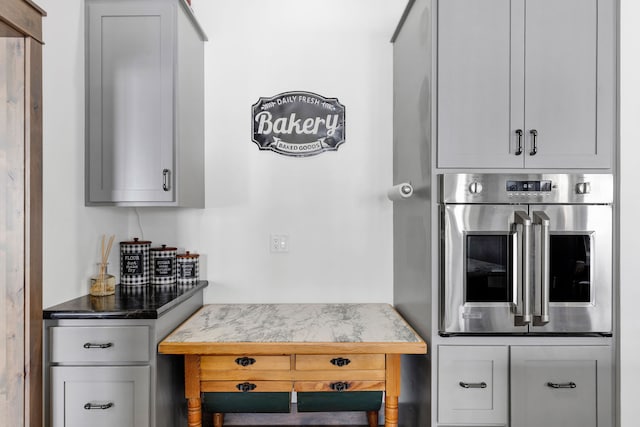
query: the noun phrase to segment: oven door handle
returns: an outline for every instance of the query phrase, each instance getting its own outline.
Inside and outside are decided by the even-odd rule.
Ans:
[[[514,264],[522,265],[522,269],[516,269],[517,273],[517,277],[518,289],[520,292],[516,299],[516,324],[520,326],[528,324],[532,322],[531,297],[531,278],[530,255],[531,220],[527,212],[523,211],[515,211],[515,228],[518,242],[517,247],[520,257],[515,257]]]
[[[535,290],[536,294],[540,296],[540,302],[539,311],[534,314],[534,325],[543,325],[548,323],[550,319],[549,314],[549,304],[550,300],[549,296],[550,258],[550,219],[544,211],[533,211],[533,218],[534,227],[539,230],[539,250],[536,251],[536,275]]]

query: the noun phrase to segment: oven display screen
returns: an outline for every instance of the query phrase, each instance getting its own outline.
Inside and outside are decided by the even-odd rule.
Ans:
[[[506,181],[506,190],[509,191],[528,192],[526,191],[537,192],[550,192],[552,185],[550,180],[543,181]]]

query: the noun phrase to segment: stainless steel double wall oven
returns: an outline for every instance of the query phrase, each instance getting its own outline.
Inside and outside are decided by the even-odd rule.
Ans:
[[[612,329],[612,220],[613,176],[605,174],[440,174],[441,274],[441,306],[440,331],[441,335],[470,334],[610,334]]]

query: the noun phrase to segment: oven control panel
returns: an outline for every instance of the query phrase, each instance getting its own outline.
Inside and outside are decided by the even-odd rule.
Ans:
[[[440,203],[460,203],[555,204],[563,203],[580,204],[611,204],[613,200],[613,176],[609,174],[444,174],[439,176],[440,193],[439,198]]]

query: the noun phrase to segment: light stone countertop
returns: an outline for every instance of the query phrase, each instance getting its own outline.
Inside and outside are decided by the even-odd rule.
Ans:
[[[160,351],[172,346],[206,343],[211,344],[254,343],[258,344],[300,343],[304,344],[323,343],[381,343],[388,344],[399,343],[416,344],[414,348],[426,348],[424,342],[390,304],[295,304],[213,304],[204,306],[163,341]]]

